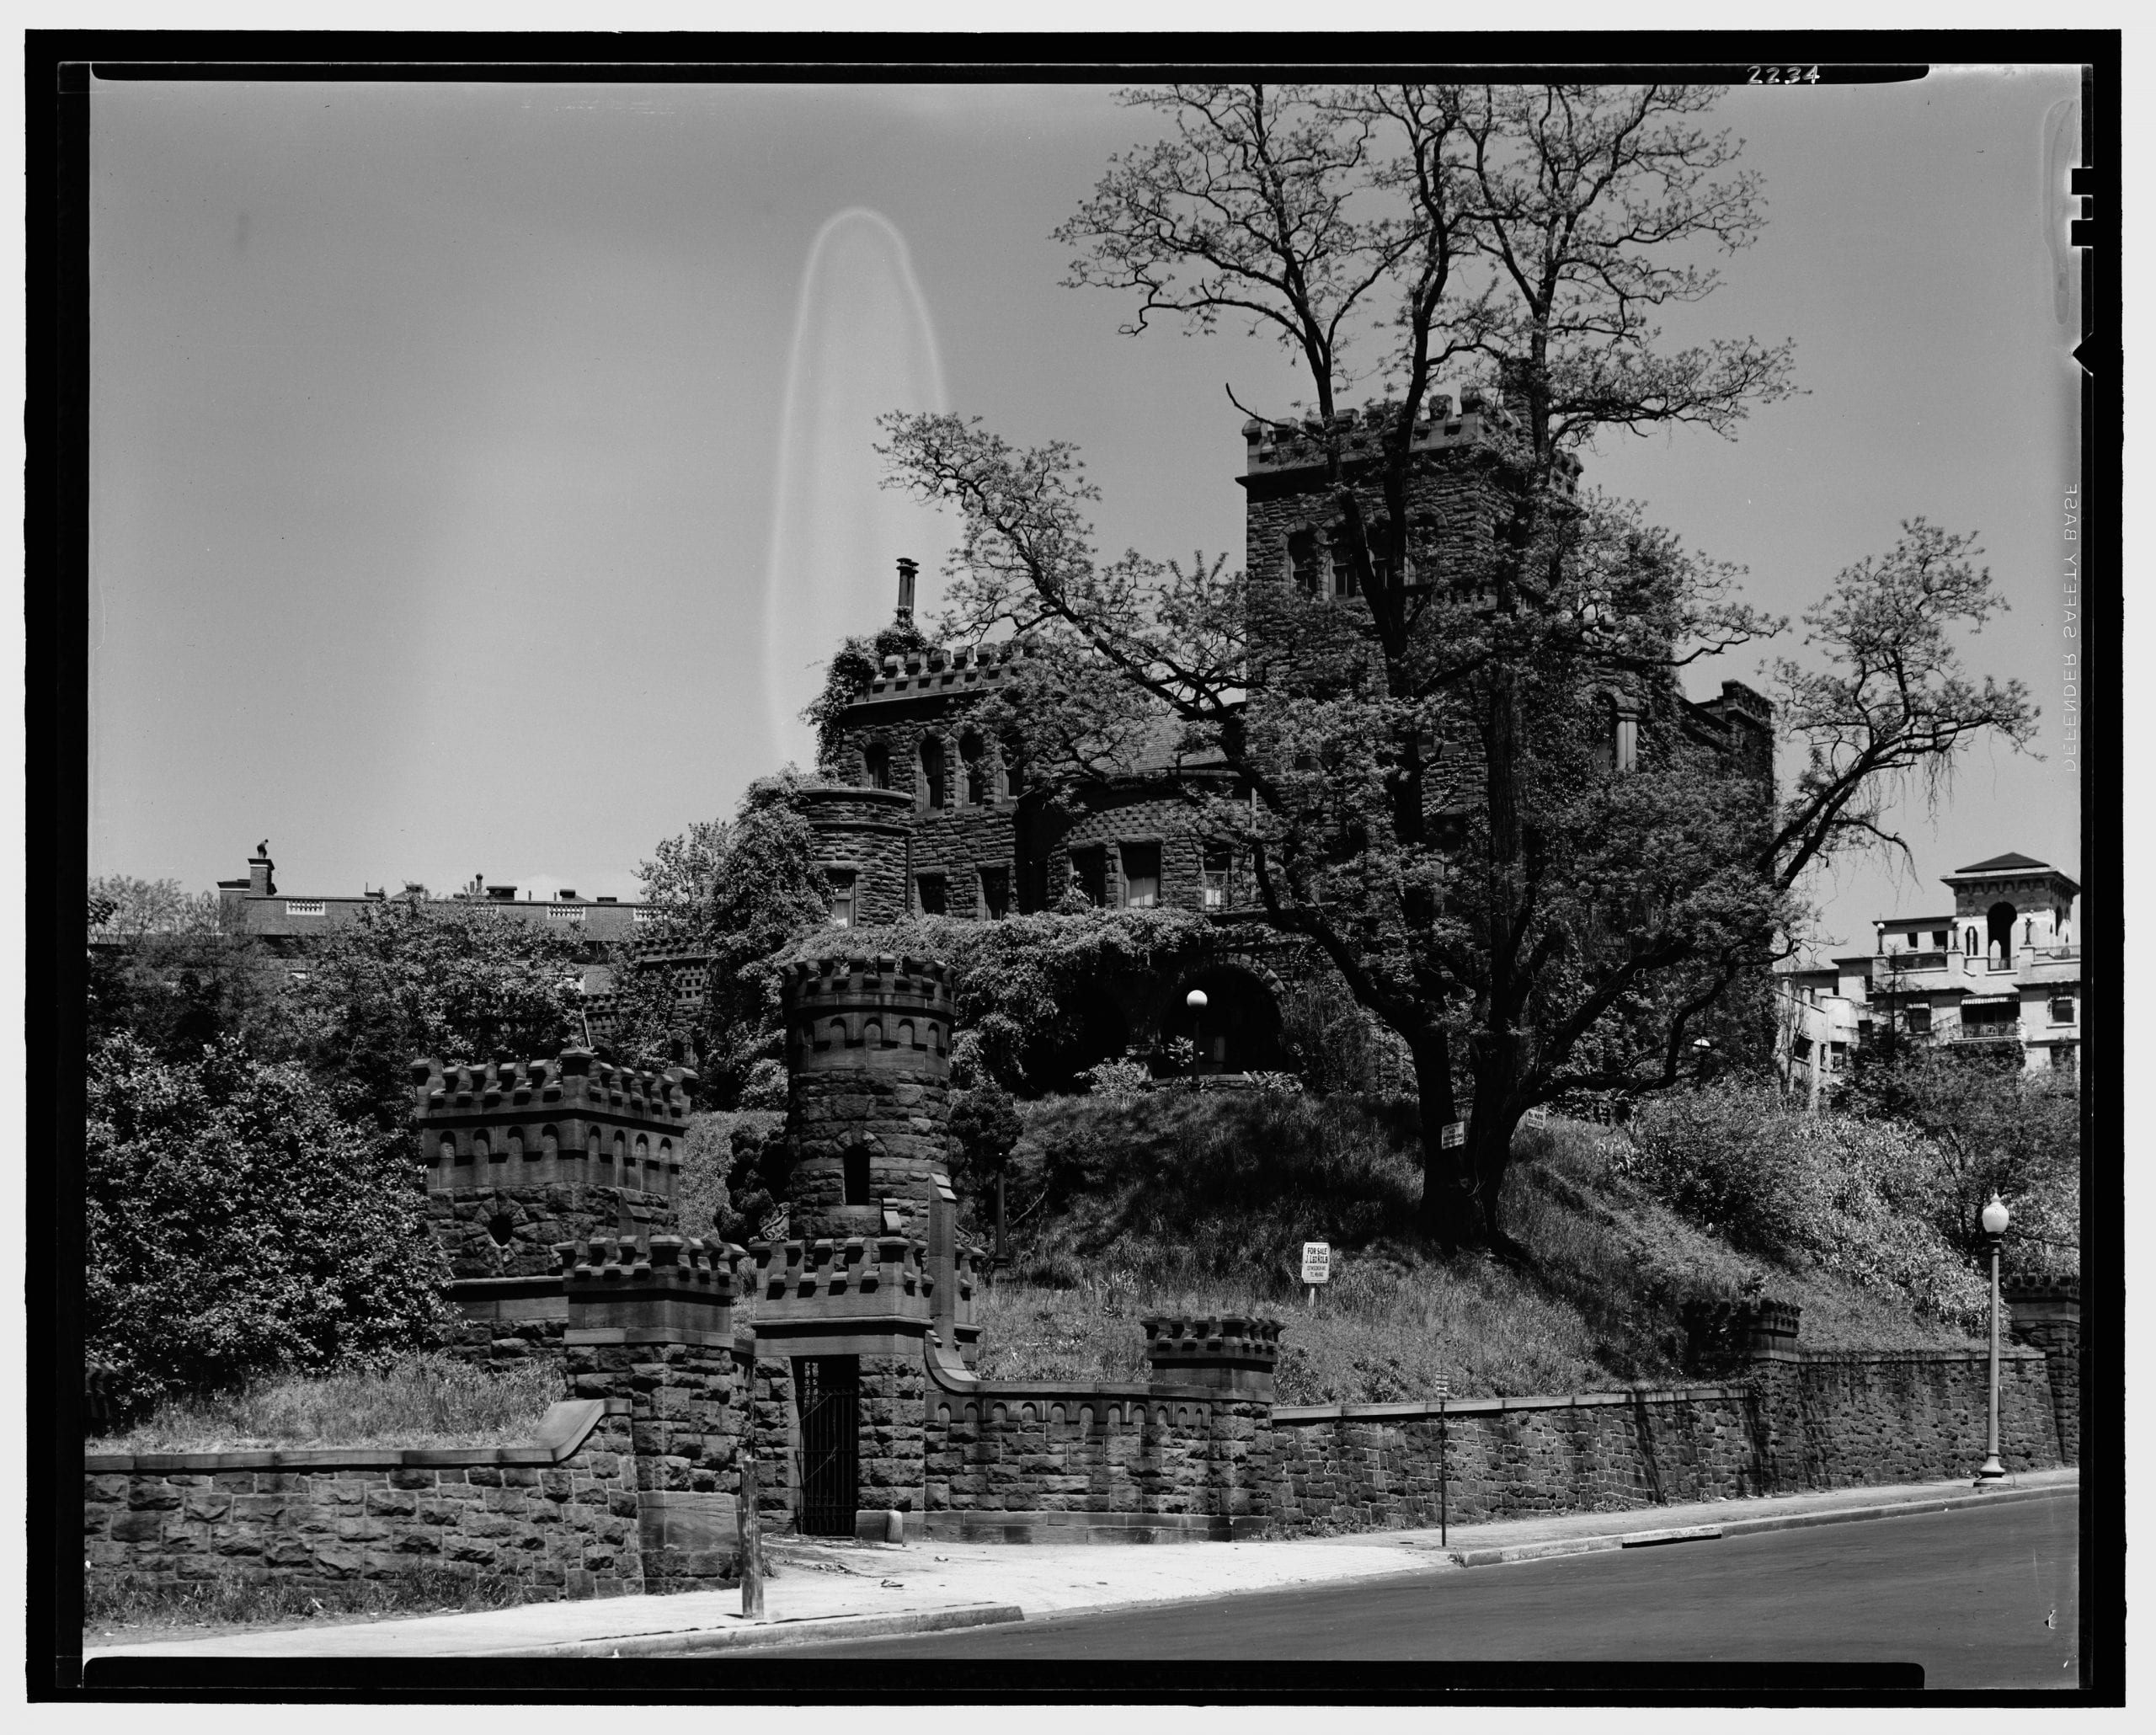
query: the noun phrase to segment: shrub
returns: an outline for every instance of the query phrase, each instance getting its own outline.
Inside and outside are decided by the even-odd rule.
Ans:
[[[1915,1129],[1894,1122],[1791,1112],[1767,1089],[1721,1083],[1657,1099],[1633,1118],[1630,1150],[1615,1166],[1686,1216],[1742,1251],[1792,1266],[1817,1268],[1868,1289],[1894,1292],[1923,1311],[1957,1325],[1974,1322],[1983,1305],[1983,1285],[1930,1216],[1944,1177],[1942,1151]]]
[[[162,1062],[131,1037],[111,1038],[93,1054],[88,1085],[85,1155],[87,1351],[113,1370],[112,1395],[125,1410],[172,1391],[231,1390],[265,1372],[377,1359],[430,1344],[446,1317],[438,1291],[449,1273],[427,1227],[414,1171],[402,1153],[340,1121],[325,1093],[298,1065],[255,1062],[230,1039],[204,1049],[193,1063]]]
[[[1151,1081],[1151,1070],[1141,1062],[1126,1056],[1097,1064],[1079,1074],[1091,1094],[1106,1102],[1122,1102],[1134,1099]]]

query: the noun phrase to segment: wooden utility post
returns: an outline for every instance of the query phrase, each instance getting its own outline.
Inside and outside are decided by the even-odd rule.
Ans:
[[[745,1441],[737,1446],[737,1461],[739,1470],[737,1498],[737,1535],[744,1620],[753,1624],[765,1621],[764,1568],[760,1535],[760,1503],[755,1460],[752,1445]]]

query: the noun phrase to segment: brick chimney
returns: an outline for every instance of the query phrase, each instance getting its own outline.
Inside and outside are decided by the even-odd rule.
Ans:
[[[267,854],[266,839],[253,856],[249,858],[248,895],[252,897],[265,897],[275,894],[274,862]]]

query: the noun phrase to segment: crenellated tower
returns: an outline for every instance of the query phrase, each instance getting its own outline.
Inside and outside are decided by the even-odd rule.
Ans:
[[[434,1226],[459,1280],[552,1276],[556,1245],[623,1228],[642,1236],[674,1231],[684,1142],[696,1075],[680,1066],[659,1072],[620,1065],[590,1049],[571,1048],[550,1059],[470,1065],[421,1058],[411,1064],[415,1114]]]
[[[788,1189],[791,1235],[808,1240],[877,1235],[886,1231],[885,1209],[924,1218],[933,1193],[932,1177],[948,1162],[949,1044],[953,1017],[949,969],[941,962],[883,953],[791,965],[782,984],[789,1086],[787,1138],[792,1166]]]

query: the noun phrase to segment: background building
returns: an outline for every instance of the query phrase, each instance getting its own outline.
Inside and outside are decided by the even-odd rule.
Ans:
[[[1879,1052],[1900,1043],[1945,1044],[1970,1055],[2019,1056],[2025,1071],[2077,1071],[2080,1035],[2081,971],[2073,910],[2079,884],[2050,865],[2010,851],[1942,876],[1956,900],[1951,913],[1877,920],[1875,953],[1835,959],[1831,968],[1800,968],[1778,974],[1778,1053],[1785,1078],[1817,1097],[1822,1064],[1828,1091],[1854,1042]]]

